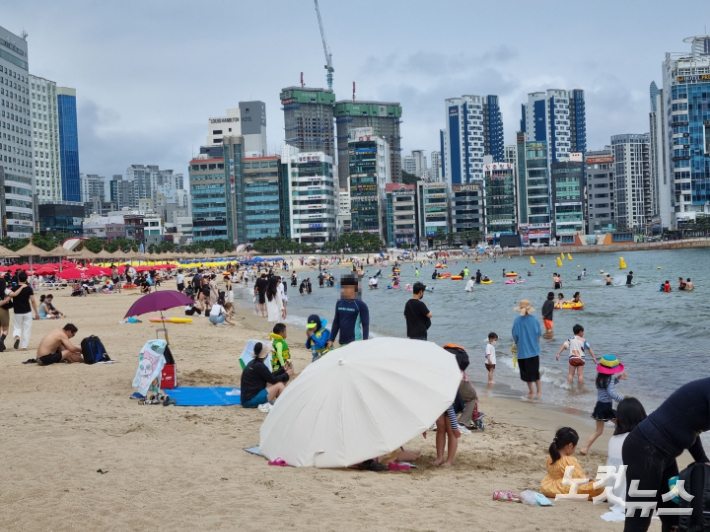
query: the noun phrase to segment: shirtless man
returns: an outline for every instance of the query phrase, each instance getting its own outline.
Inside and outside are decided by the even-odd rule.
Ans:
[[[83,358],[81,353],[81,349],[73,345],[70,340],[75,336],[78,330],[75,325],[68,323],[61,329],[55,329],[48,333],[41,341],[37,351],[37,361],[38,365],[48,365],[66,360],[70,363],[74,362],[83,363]]]

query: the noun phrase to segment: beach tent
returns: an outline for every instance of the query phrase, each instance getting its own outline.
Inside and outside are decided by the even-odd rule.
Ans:
[[[289,465],[328,468],[345,467],[392,452],[429,428],[453,402],[461,379],[461,374],[455,357],[432,342],[395,338],[380,337],[369,340],[354,342],[329,353],[303,370],[276,401],[260,429],[260,452],[270,460],[281,458]]]

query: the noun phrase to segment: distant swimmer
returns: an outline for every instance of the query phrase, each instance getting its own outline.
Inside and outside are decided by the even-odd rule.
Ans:
[[[612,278],[609,273],[608,275],[607,273],[606,280],[606,286],[612,286]]]
[[[694,288],[694,286],[690,278],[687,278],[687,280],[685,286],[685,291],[692,291]]]
[[[482,272],[481,274],[480,269],[478,269],[475,275],[475,283],[480,285],[482,277]]]
[[[466,292],[473,292],[473,290],[475,279],[474,277],[471,277],[467,283],[465,289]]]
[[[628,275],[627,274],[626,285],[630,285],[632,284],[633,276],[633,271],[630,271]]]

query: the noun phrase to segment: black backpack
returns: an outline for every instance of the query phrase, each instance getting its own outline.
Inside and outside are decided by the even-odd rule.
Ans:
[[[459,367],[461,371],[465,371],[468,366],[469,366],[470,360],[469,356],[464,348],[460,346],[453,344],[447,344],[442,348],[455,355]]]
[[[684,481],[684,488],[687,493],[694,496],[691,501],[687,501],[680,496],[679,508],[692,508],[692,515],[683,515],[679,517],[678,532],[710,532],[710,466],[702,463],[695,463],[688,467],[679,474],[678,479]]]
[[[93,364],[100,361],[111,361],[102,342],[97,336],[91,336],[83,339],[80,345],[85,364]]]

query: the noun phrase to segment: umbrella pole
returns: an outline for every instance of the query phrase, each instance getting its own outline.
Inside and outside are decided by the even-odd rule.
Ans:
[[[166,327],[163,315],[161,309],[160,313],[161,317],[161,323],[163,323],[163,327],[166,341],[166,344],[169,345],[169,340],[167,327]]]

